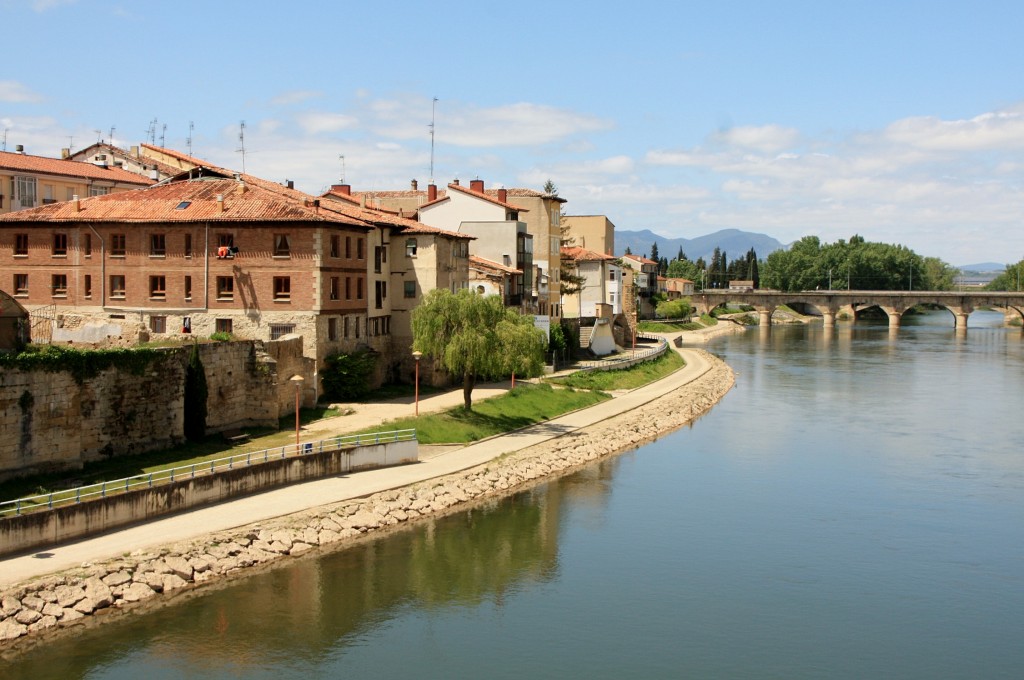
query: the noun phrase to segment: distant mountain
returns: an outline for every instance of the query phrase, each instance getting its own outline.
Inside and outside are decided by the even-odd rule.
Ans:
[[[659,256],[671,260],[677,256],[680,246],[689,260],[694,261],[702,257],[709,262],[716,247],[725,252],[728,260],[735,260],[753,247],[759,258],[764,258],[771,252],[787,247],[770,236],[733,229],[728,229],[692,239],[663,237],[648,230],[634,231],[615,230],[615,255],[622,256],[628,247],[634,255],[650,255],[652,244],[657,243]]]
[[[993,262],[984,262],[986,263],[969,264],[961,265],[956,268],[966,272],[990,273],[993,272],[1000,273],[1004,272],[1006,268],[1006,264],[1002,264]]]

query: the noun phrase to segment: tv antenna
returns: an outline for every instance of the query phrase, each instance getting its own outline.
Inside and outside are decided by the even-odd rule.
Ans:
[[[345,155],[339,155],[340,162],[341,166],[340,184],[345,184]]]
[[[68,135],[69,143],[69,149],[73,151],[74,148],[73,141],[74,138],[73,135],[69,136]],[[6,149],[6,131],[5,129],[4,144],[4,149]]]
[[[7,140],[7,135],[9,131],[9,128],[5,128],[4,131],[2,145],[2,150],[6,152]]]
[[[189,121],[189,133],[186,142],[187,147],[189,156],[192,157],[193,154],[192,149],[194,124],[193,121]]]
[[[96,144],[100,144],[102,140],[101,134],[102,136],[102,131],[98,129],[93,130],[97,134],[97,139]]]
[[[110,129],[110,135],[108,141],[111,146],[113,146],[114,142],[114,132],[117,128],[115,126],[111,126]]]
[[[432,101],[432,117],[430,125],[431,150],[430,157],[430,184],[434,184],[434,151],[435,129],[435,117],[436,105],[438,98],[434,97]]]
[[[242,164],[242,173],[246,174],[245,163],[245,156],[246,154],[244,142],[245,128],[245,124],[244,120],[240,122],[240,131],[238,136],[240,147],[236,150],[241,154]]]
[[[165,141],[166,135],[167,125],[166,123],[162,125],[161,142],[160,146],[165,148]]]

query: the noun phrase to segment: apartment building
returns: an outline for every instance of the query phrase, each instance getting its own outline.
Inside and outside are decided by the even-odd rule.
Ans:
[[[4,214],[70,200],[76,196],[85,198],[140,189],[153,184],[153,180],[125,170],[111,164],[82,162],[26,154],[19,145],[16,152],[0,152],[0,214]]]

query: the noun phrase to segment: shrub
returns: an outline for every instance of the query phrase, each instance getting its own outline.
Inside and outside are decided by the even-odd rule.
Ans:
[[[341,353],[332,355],[327,357],[320,373],[323,385],[325,397],[342,400],[353,400],[365,396],[369,391],[369,380],[376,366],[378,355],[374,352],[367,350],[363,350],[351,354]]]

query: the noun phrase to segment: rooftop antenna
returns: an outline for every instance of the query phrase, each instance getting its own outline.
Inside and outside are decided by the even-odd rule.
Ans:
[[[189,121],[189,134],[186,141],[189,156],[192,157],[192,146],[193,138],[192,136],[194,128],[194,124],[193,121]]]
[[[165,123],[162,127],[161,141],[160,145],[161,147],[165,147],[165,143],[167,124]]]
[[[94,132],[96,133],[97,137],[97,144],[100,144],[102,140],[101,133],[102,135],[102,131],[98,129],[95,129]]]
[[[109,143],[112,147],[114,143],[114,136],[115,126],[111,126],[110,131]]]
[[[73,140],[73,135],[69,136],[68,135],[69,143],[69,149],[73,150],[74,149]],[[6,150],[6,131],[5,129],[4,147]]]
[[[6,152],[7,138],[7,134],[9,130],[9,128],[5,128],[4,131],[2,143],[2,150]]]
[[[155,116],[150,122],[147,132],[147,137],[150,143],[151,144],[156,145],[156,129],[158,120]]]
[[[246,173],[245,164],[245,155],[246,153],[244,143],[244,138],[245,124],[244,120],[240,122],[240,131],[238,136],[240,147],[236,150],[241,153],[242,163],[242,173],[245,174]]]
[[[345,155],[338,155],[341,163],[341,168],[340,185],[345,183]]]
[[[431,147],[430,162],[430,184],[434,184],[434,150],[435,128],[435,117],[436,105],[438,98],[434,97],[432,101],[432,118],[430,126]]]

